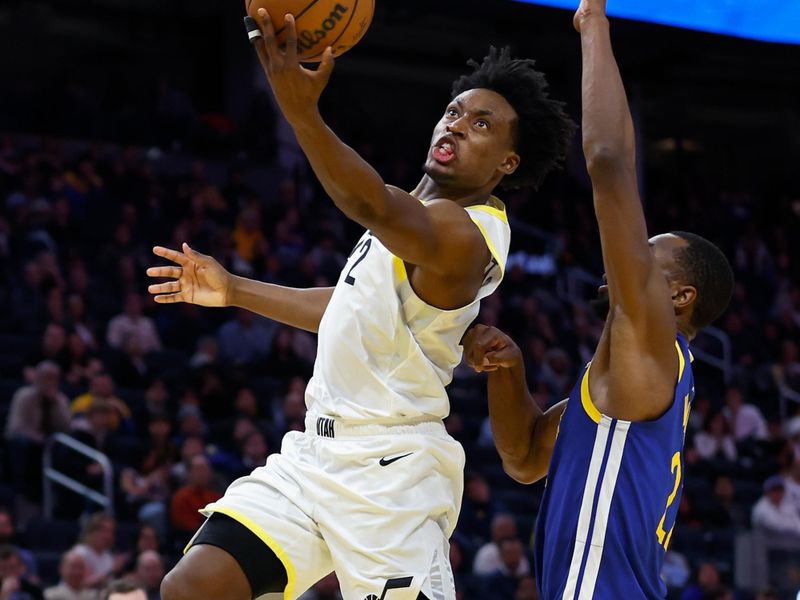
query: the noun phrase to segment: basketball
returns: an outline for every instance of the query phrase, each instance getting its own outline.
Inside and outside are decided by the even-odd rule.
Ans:
[[[262,8],[266,9],[273,23],[279,44],[283,47],[286,41],[284,19],[287,13],[295,16],[298,38],[298,58],[304,62],[320,62],[326,47],[331,46],[335,57],[340,56],[355,45],[365,34],[372,20],[374,12],[374,0],[244,0],[247,13],[258,21],[258,10]]]

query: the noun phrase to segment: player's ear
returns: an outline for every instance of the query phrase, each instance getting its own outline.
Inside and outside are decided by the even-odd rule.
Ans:
[[[520,165],[521,159],[519,155],[515,152],[511,152],[503,161],[500,166],[500,170],[506,175],[510,175],[514,173]]]
[[[676,284],[672,288],[672,300],[676,310],[681,311],[685,310],[693,306],[697,298],[697,289],[693,286]]]

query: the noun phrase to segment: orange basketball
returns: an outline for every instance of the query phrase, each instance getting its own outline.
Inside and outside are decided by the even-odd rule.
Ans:
[[[287,39],[284,24],[285,15],[291,13],[295,18],[298,35],[298,56],[302,62],[320,62],[325,49],[330,45],[333,49],[334,56],[340,56],[356,44],[366,32],[372,20],[374,12],[374,0],[245,0],[246,12],[259,22],[257,11],[261,8],[266,8],[275,28],[278,41],[281,47]]]

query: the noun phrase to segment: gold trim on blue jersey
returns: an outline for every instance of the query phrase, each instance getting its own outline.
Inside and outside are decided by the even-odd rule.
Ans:
[[[584,410],[589,418],[596,423],[600,423],[603,415],[596,407],[592,401],[589,386],[589,374],[591,366],[591,361],[586,367],[581,384],[581,400]],[[685,369],[685,359],[677,339],[675,345],[678,353],[679,363],[679,372],[677,381],[679,384],[682,379]],[[690,360],[693,359],[690,352]]]
[[[676,339],[675,346],[678,352],[679,362],[679,367],[678,382],[682,379],[685,368],[685,359],[683,353],[679,344]]]
[[[591,362],[586,367],[581,384],[581,402],[585,412],[590,419],[596,423],[600,423],[602,419],[602,415],[592,402],[589,387],[589,374],[591,366]]]

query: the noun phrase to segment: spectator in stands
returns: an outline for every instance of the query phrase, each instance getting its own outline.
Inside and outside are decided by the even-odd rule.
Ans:
[[[190,360],[190,366],[195,369],[211,365],[217,364],[220,352],[219,345],[214,337],[210,336],[203,336],[197,342],[195,352]]]
[[[84,418],[95,401],[104,401],[112,408],[111,431],[118,431],[122,425],[125,432],[133,433],[134,427],[131,411],[125,402],[115,395],[115,389],[114,382],[110,374],[104,371],[96,372],[91,378],[89,391],[76,397],[72,402],[71,409],[73,417]]]
[[[232,479],[248,475],[255,469],[265,465],[270,452],[266,439],[262,432],[255,430],[248,433],[240,443],[240,451],[239,455],[240,465],[237,470],[230,474]]]
[[[34,579],[38,579],[38,566],[34,554],[30,551],[24,548],[20,547],[15,523],[13,516],[10,510],[4,506],[0,506],[0,546],[11,546],[15,548],[25,566],[27,575]]]
[[[59,568],[60,581],[58,585],[48,588],[44,592],[45,600],[97,600],[98,592],[87,585],[88,573],[85,559],[78,551],[72,550],[67,552],[62,556]]]
[[[69,427],[70,415],[68,398],[59,390],[60,372],[59,366],[51,361],[43,361],[37,365],[34,371],[32,385],[21,388],[14,394],[6,426],[6,438],[10,440],[22,440],[41,445],[52,433],[66,431]]]
[[[67,334],[65,329],[62,325],[50,322],[47,325],[42,335],[40,347],[31,355],[26,360],[27,365],[39,364],[43,361],[51,361],[58,365],[63,370],[69,369],[70,363],[69,351],[67,345]]]
[[[202,523],[203,517],[198,511],[221,497],[220,492],[211,487],[213,472],[208,458],[202,454],[192,458],[186,484],[177,490],[171,500],[171,524],[176,535],[181,541],[188,540]]]
[[[147,600],[160,600],[160,589],[161,583],[165,575],[165,569],[162,557],[158,552],[152,550],[148,550],[138,555],[134,577],[142,586],[145,590],[147,595]]]
[[[122,352],[116,355],[111,364],[111,370],[115,381],[122,387],[134,389],[145,389],[151,382],[151,368],[146,359],[146,352],[138,333],[132,332],[122,339],[121,348]]]
[[[131,511],[136,517],[139,523],[146,524],[153,528],[157,533],[157,537],[166,538],[168,531],[168,514],[167,505],[169,501],[169,471],[167,466],[144,475],[130,468],[124,469],[120,474],[119,484]]]
[[[72,436],[83,443],[104,453],[108,453],[111,440],[115,435],[114,428],[115,418],[117,414],[111,403],[104,399],[98,398],[93,401],[88,410],[85,420],[78,420],[73,424]],[[95,475],[99,474],[98,469],[92,468],[90,474]]]
[[[147,600],[147,594],[143,587],[137,582],[129,580],[119,580],[112,582],[106,587],[101,595],[101,600]]]
[[[241,211],[237,220],[236,226],[232,234],[232,238],[235,245],[235,251],[239,258],[251,264],[258,258],[262,258],[268,253],[268,243],[262,231],[261,221],[261,217],[258,211],[255,207],[248,207]]]
[[[795,459],[792,464],[792,465],[784,479],[785,491],[788,502],[793,506],[800,516],[800,459]]]
[[[150,382],[144,392],[144,404],[143,409],[135,416],[141,426],[141,421],[149,421],[150,418],[156,415],[170,414],[170,395],[164,380],[162,377],[157,377]]]
[[[149,550],[159,552],[161,547],[162,543],[155,528],[147,525],[142,525],[138,532],[135,550],[137,555]]]
[[[87,579],[86,586],[95,588],[105,586],[110,579],[120,572],[128,559],[128,554],[121,554],[113,555],[112,550],[115,543],[116,523],[113,517],[104,513],[96,513],[89,518],[82,531],[79,542],[73,549],[85,559],[87,570]]]
[[[72,293],[67,298],[67,306],[70,325],[73,332],[81,339],[88,349],[93,350],[97,348],[97,342],[94,331],[94,327],[88,320],[85,302],[83,296],[78,293]]]
[[[102,362],[93,354],[80,336],[75,331],[69,332],[67,345],[69,353],[69,363],[66,369],[64,378],[66,382],[75,387],[84,387],[89,384],[93,375],[102,370]]]
[[[768,435],[767,423],[760,410],[755,406],[745,402],[742,390],[736,387],[729,387],[725,394],[726,407],[724,413],[731,427],[734,437],[737,442],[748,440],[758,441],[767,439]]]
[[[719,528],[741,528],[747,526],[747,516],[742,508],[735,500],[735,488],[729,476],[718,476],[714,483],[713,495],[708,503],[702,519],[704,525]]]
[[[797,343],[787,338],[782,344],[781,361],[773,366],[773,375],[775,382],[779,389],[785,387],[797,393],[800,393],[800,354]]]
[[[284,398],[282,404],[275,403],[275,409],[273,415],[273,421],[276,434],[282,437],[286,432],[297,429],[298,425],[304,427],[306,411],[306,407],[304,395],[304,390],[300,390],[295,386],[290,385],[290,389]],[[296,378],[292,381],[305,381],[301,378]]]
[[[484,591],[480,600],[506,600],[514,597],[521,581],[528,573],[525,567],[527,563],[522,542],[516,538],[507,538],[500,541],[499,546],[500,565],[493,573],[481,577],[482,586]]]
[[[109,323],[107,333],[107,344],[113,348],[124,349],[126,339],[135,336],[144,354],[161,350],[162,346],[161,341],[153,320],[143,314],[142,297],[136,293],[130,293],[126,296],[124,312],[113,318]]]
[[[5,435],[7,439],[12,479],[19,488],[30,497],[38,498],[41,487],[41,462],[44,443],[54,433],[68,431],[70,416],[68,398],[59,390],[60,372],[59,366],[51,361],[43,361],[36,366],[33,373],[31,385],[20,388],[13,395],[6,424]]]
[[[771,476],[764,484],[764,495],[753,507],[751,520],[754,527],[764,530],[767,534],[795,538],[800,542],[800,515],[786,496],[784,480],[779,476]]]
[[[269,353],[278,325],[274,322],[257,316],[252,312],[242,309],[235,309],[234,318],[226,322],[220,329],[218,335],[218,340],[221,360],[226,364],[240,366],[250,366],[264,361]]]
[[[476,471],[468,471],[465,475],[465,491],[460,520],[460,530],[466,542],[475,548],[491,540],[491,524],[495,515],[502,513],[502,506],[493,499],[491,489],[484,476]]]
[[[703,461],[735,463],[738,457],[735,440],[732,434],[728,421],[722,413],[717,412],[710,415],[707,419],[703,429],[694,436],[694,450],[698,459]]]
[[[517,538],[517,527],[513,516],[506,514],[498,514],[491,521],[491,541],[481,547],[474,558],[473,570],[475,574],[480,576],[489,575],[503,569],[504,562],[501,553],[501,544],[504,540]],[[521,577],[530,573],[530,566],[524,554],[520,558],[517,570],[510,573],[515,577]]]
[[[187,436],[183,441],[180,447],[180,461],[173,465],[170,473],[173,480],[173,487],[176,488],[185,485],[191,465],[192,460],[196,456],[203,455],[205,451],[205,442],[201,436]]]
[[[702,562],[697,569],[696,582],[684,590],[680,597],[680,600],[707,600],[712,594],[721,587],[721,576],[716,566],[709,562]]]
[[[779,594],[773,590],[770,589],[761,591],[756,595],[755,600],[780,600]]]
[[[25,566],[19,553],[13,546],[1,546],[0,551],[0,600],[44,600],[42,590],[27,574]]]

